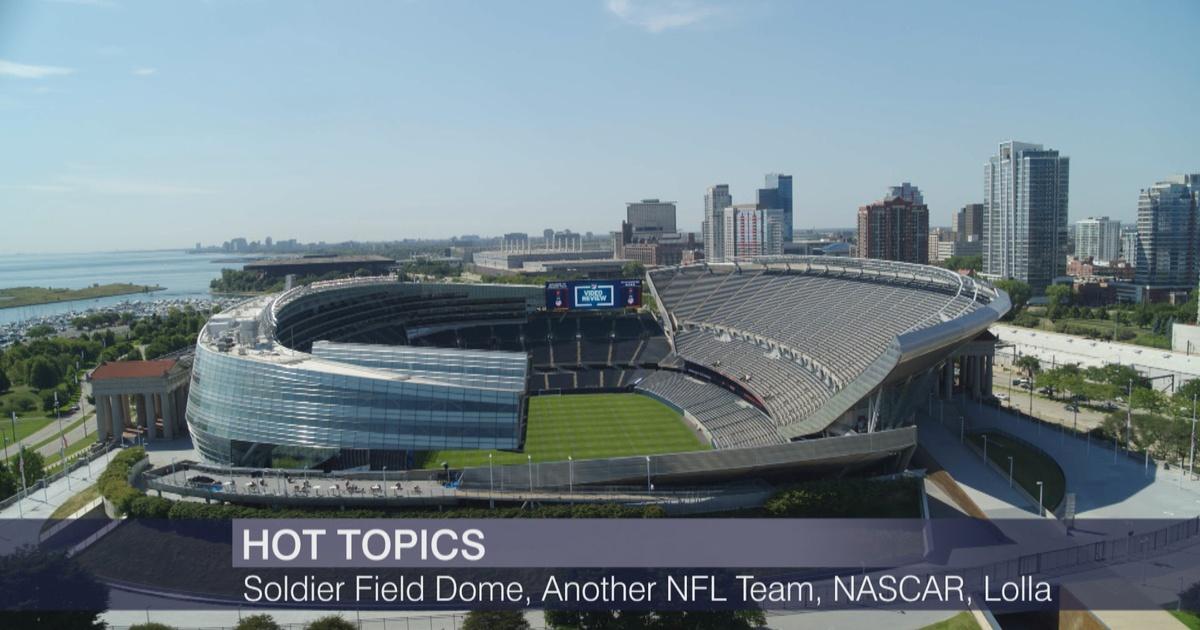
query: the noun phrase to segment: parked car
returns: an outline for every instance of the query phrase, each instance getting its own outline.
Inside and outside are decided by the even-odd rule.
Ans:
[[[1068,403],[1063,407],[1068,411],[1074,412],[1078,412],[1079,408],[1077,404],[1073,403]]]
[[[1001,393],[997,393],[994,397],[998,399],[1000,401],[1006,401],[1010,398],[1007,394]]]

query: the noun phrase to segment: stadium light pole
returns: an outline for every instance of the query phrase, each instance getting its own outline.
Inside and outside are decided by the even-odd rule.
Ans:
[[[1037,481],[1037,485],[1039,490],[1038,507],[1039,505],[1039,516],[1044,516],[1044,485],[1042,481]]]
[[[647,455],[645,458],[646,463],[647,485],[647,491],[650,492],[652,488],[651,475],[651,458]]]
[[[533,473],[532,460],[532,456],[527,454],[528,472],[529,485],[529,489],[532,494],[533,491]]]
[[[573,495],[573,458],[570,454],[568,457],[569,471],[569,494]]]
[[[488,453],[489,465],[489,506],[494,509],[494,488],[493,465],[493,457],[492,453]]]
[[[1193,405],[1192,424],[1189,459],[1189,474],[1194,474],[1195,444],[1195,439],[1197,416],[1196,410],[1197,408],[1197,395],[1193,394]]]
[[[387,481],[386,477],[387,467],[383,465],[382,469],[383,491],[383,495],[385,499],[387,496]]]
[[[1034,417],[1034,408],[1033,410],[1035,383],[1035,376],[1031,369],[1030,376],[1030,387],[1029,391],[1030,395],[1029,408],[1029,414],[1031,419],[1035,418]]]
[[[1126,437],[1127,439],[1126,448],[1127,453],[1131,448],[1131,416],[1132,394],[1132,388],[1133,380],[1132,377],[1129,381],[1127,397],[1127,414]]]

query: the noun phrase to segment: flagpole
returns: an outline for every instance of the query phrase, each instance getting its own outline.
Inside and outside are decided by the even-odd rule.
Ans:
[[[60,464],[62,467],[63,473],[67,480],[69,492],[72,490],[71,485],[68,467],[65,458],[65,449],[67,446],[67,442],[61,418],[60,408],[57,393],[55,390],[54,395],[56,417],[60,431],[61,446],[60,447]]]
[[[27,489],[24,460],[23,455],[24,449],[22,446],[19,450],[19,468],[21,476],[22,488],[22,496],[28,496]]]

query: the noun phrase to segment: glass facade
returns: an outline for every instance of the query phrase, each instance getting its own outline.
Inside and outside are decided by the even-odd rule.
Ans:
[[[515,449],[520,443],[526,357],[513,353],[467,352],[450,349],[426,349],[361,346],[361,355],[351,356],[359,344],[325,344],[326,359],[298,355],[282,360],[275,355],[256,356],[235,351],[224,352],[207,343],[199,343],[196,350],[187,418],[197,448],[208,460],[231,465],[267,466],[284,459],[299,467],[313,466],[352,450],[403,456],[412,451],[448,449]],[[483,374],[490,367],[497,368],[494,375]],[[419,365],[421,369],[408,373],[407,368]]]

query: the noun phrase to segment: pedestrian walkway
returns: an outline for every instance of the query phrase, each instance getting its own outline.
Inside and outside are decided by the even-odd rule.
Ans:
[[[1112,444],[1085,437],[1076,437],[1070,433],[1024,419],[1019,416],[981,405],[969,404],[966,410],[969,429],[991,428],[1011,434],[1039,447],[1055,460],[1063,470],[1067,483],[1067,491],[1076,494],[1076,513],[1079,518],[1189,518],[1200,514],[1200,481],[1189,478],[1177,466],[1169,470],[1160,467],[1152,460],[1127,456],[1122,452],[1114,453]]]
[[[23,499],[0,510],[0,519],[16,519],[45,520],[60,506],[76,494],[95,482],[97,478],[103,471],[108,462],[118,451],[114,451],[90,461],[88,465],[79,467],[66,476],[48,484],[45,488],[36,490]]]

